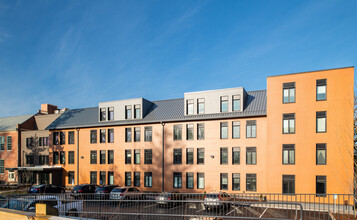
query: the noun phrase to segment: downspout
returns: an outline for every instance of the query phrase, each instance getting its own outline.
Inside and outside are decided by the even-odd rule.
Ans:
[[[165,123],[161,122],[162,128],[162,191],[163,193],[165,189],[164,186],[164,174],[165,170],[164,168],[165,164],[164,155],[165,150],[164,147],[164,139],[165,135],[164,130]]]
[[[79,128],[78,130],[75,126],[75,130],[77,131],[77,185],[79,185]]]

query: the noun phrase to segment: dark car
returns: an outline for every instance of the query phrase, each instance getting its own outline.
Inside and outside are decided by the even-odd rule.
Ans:
[[[0,196],[0,208],[3,204],[7,203],[8,199],[5,197],[1,195]]]
[[[94,195],[95,199],[108,200],[109,198],[109,193],[116,187],[118,187],[118,185],[109,185],[105,186],[100,186],[95,190],[95,194]]]
[[[91,199],[93,196],[97,187],[97,185],[95,184],[79,184],[81,185],[76,185],[72,190],[70,196],[74,197],[76,199],[80,198],[87,199]]]
[[[41,185],[36,185],[29,188],[28,193],[64,193],[65,191],[66,190],[62,187],[51,184],[43,184]]]
[[[159,195],[155,198],[156,202],[157,205],[162,206],[172,206],[179,205],[183,202],[181,201],[186,199],[185,198],[184,195],[176,191],[172,191],[170,192],[164,192]]]

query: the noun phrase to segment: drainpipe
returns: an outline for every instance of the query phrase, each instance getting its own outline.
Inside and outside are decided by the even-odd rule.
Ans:
[[[75,130],[77,131],[77,185],[79,185],[79,128],[78,130],[75,126]]]
[[[164,157],[165,159],[164,154],[164,129],[165,123],[161,122],[162,128],[162,192],[164,192],[164,174],[165,170],[164,168],[165,162]]]

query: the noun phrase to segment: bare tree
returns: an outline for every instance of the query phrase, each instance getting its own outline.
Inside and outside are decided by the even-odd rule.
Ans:
[[[31,138],[31,142],[27,145],[27,149],[29,150],[31,155],[33,155],[34,159],[34,165],[39,165],[39,157],[41,152],[46,151],[47,148],[43,146],[40,146],[40,144],[38,136],[36,134],[32,137]]]

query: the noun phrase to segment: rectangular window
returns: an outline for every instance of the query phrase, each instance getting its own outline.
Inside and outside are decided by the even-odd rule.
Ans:
[[[59,162],[59,154],[56,150],[54,153],[53,151],[53,162],[54,164],[58,164]],[[32,163],[33,165],[33,162]]]
[[[74,171],[69,171],[68,174],[68,184],[74,185]]]
[[[8,151],[12,150],[12,136],[7,136],[7,149]]]
[[[201,98],[197,100],[197,113],[200,114],[204,114],[205,112],[205,99]]]
[[[223,139],[227,139],[228,137],[228,122],[221,122],[220,125],[220,138]]]
[[[64,145],[65,143],[65,132],[60,132],[60,145]]]
[[[110,171],[108,171],[108,184],[110,185],[114,185],[114,172]]]
[[[232,138],[236,139],[240,138],[240,123],[239,121],[235,121],[233,122],[232,123]]]
[[[65,164],[65,153],[66,152],[62,151],[60,153],[60,162],[61,164]]]
[[[39,146],[44,146],[43,143],[43,138],[41,137],[39,137]]]
[[[228,112],[228,96],[222,96],[220,99],[220,111],[223,112]]]
[[[125,186],[131,186],[131,172],[125,172]]]
[[[173,140],[182,140],[182,125],[174,125],[173,127],[174,131],[174,135]]]
[[[125,119],[132,119],[132,106],[130,105],[126,106],[125,107]]]
[[[319,165],[326,165],[326,144],[316,144],[316,164]]]
[[[290,113],[292,114],[283,114],[283,134],[291,134],[295,133],[295,113]]]
[[[97,130],[91,130],[90,133],[90,143],[97,143]]]
[[[283,147],[283,164],[295,164],[295,145],[293,144],[284,144]]]
[[[100,129],[100,143],[106,143],[106,130],[104,129]]]
[[[49,137],[45,137],[44,140],[44,146],[49,146]]]
[[[316,193],[317,195],[315,196],[326,196],[326,176],[316,176]]]
[[[194,149],[192,148],[187,148],[186,151],[186,164],[193,164],[194,162]]]
[[[26,155],[26,164],[30,164],[33,165],[34,163],[34,155]],[[54,152],[54,164],[57,164],[58,164],[58,152]],[[55,153],[57,153],[57,161],[56,159],[57,162],[55,163]]]
[[[114,143],[114,129],[108,129],[108,143]]]
[[[100,171],[100,185],[106,185],[106,172],[104,171]]]
[[[90,164],[97,164],[97,151],[90,151],[90,156],[91,154],[90,160]]]
[[[152,172],[145,172],[144,175],[144,183],[145,181],[144,186],[147,187],[152,187]]]
[[[321,80],[316,80],[316,99],[317,101],[326,100],[326,90],[327,80],[325,79],[319,79]]]
[[[108,150],[108,164],[114,164],[114,150]]]
[[[104,108],[100,108],[100,121],[105,121],[106,119],[106,109]]]
[[[223,164],[228,164],[228,148],[220,148],[220,162],[221,166]]]
[[[27,148],[31,148],[33,144],[33,139],[31,136],[30,138],[26,138],[26,146]],[[3,150],[4,150],[4,137],[0,137],[0,149]]]
[[[59,132],[53,132],[53,142],[55,145],[59,145]]]
[[[205,182],[204,173],[197,173],[197,189],[204,189],[205,187]]]
[[[141,135],[140,129],[141,131],[140,127],[135,127],[134,130],[134,142],[140,142],[140,135],[141,137],[140,133]]]
[[[182,164],[182,149],[174,149],[174,151],[173,164]]]
[[[295,101],[295,82],[292,82],[288,83],[283,83],[283,103],[294,103]]]
[[[189,140],[193,140],[194,138],[194,125],[192,124],[187,124],[186,127],[186,137],[187,135],[186,139]]]
[[[134,152],[134,164],[140,164],[140,149],[135,149]]]
[[[232,150],[232,164],[240,164],[240,147],[233,147]]]
[[[134,186],[139,187],[140,187],[140,172],[134,172]]]
[[[241,106],[240,95],[235,95],[231,98],[234,98],[232,99],[232,103],[233,109],[231,110],[236,111],[241,111]]]
[[[148,126],[144,128],[145,130],[145,141],[147,142],[151,142],[152,140],[152,126]]]
[[[257,162],[257,160],[256,147],[247,147],[246,152],[246,164],[251,165],[255,165]]]
[[[0,150],[4,150],[5,148],[5,143],[4,145],[5,139],[3,136],[0,136]],[[27,140],[27,147],[29,147],[29,140],[30,138],[25,139]]]
[[[197,164],[204,164],[204,148],[197,148]]]
[[[144,152],[144,163],[147,164],[152,164],[152,149],[145,149]]]
[[[173,188],[182,188],[182,173],[180,172],[174,172],[173,175]]]
[[[205,134],[204,129],[205,131],[204,127],[204,123],[198,123],[197,126],[197,139],[200,140],[204,140],[204,132]]]
[[[316,132],[318,133],[322,133],[326,132],[327,128],[326,130],[326,111],[322,111],[320,112],[316,112]]]
[[[228,190],[228,174],[226,173],[221,173],[220,176],[220,190]]]
[[[246,191],[256,191],[257,189],[256,190],[257,181],[256,174],[246,174]]]
[[[192,99],[188,99],[190,100],[186,100],[187,104],[187,110],[186,108],[187,112],[187,115],[192,115],[194,111],[193,109],[194,105],[194,100]]]
[[[4,160],[0,160],[0,173],[3,174],[5,170],[5,166],[4,165],[5,161]]]
[[[74,144],[74,131],[69,131],[68,134],[68,144]],[[45,146],[44,144],[43,146]]]
[[[295,175],[283,175],[282,190],[283,194],[294,194],[295,192]]]
[[[74,151],[68,151],[68,164],[74,164]]]
[[[114,120],[114,108],[113,107],[109,107],[108,110],[108,119],[109,121]]]
[[[49,155],[40,155],[39,158],[39,165],[48,165],[49,163]]]
[[[189,189],[193,189],[194,187],[194,173],[190,172],[187,172],[186,175],[186,188]]]
[[[125,142],[131,142],[132,133],[131,130],[133,129],[129,128],[125,128]]]
[[[90,174],[90,184],[97,184],[97,171],[91,171]]]
[[[131,164],[131,150],[125,150],[125,164]]]
[[[100,150],[100,164],[105,164],[106,162],[106,151],[104,150]]]
[[[240,174],[238,173],[233,173],[232,176],[232,190],[235,191],[239,191],[240,189]]]
[[[136,119],[140,119],[141,117],[141,106],[139,105],[134,105],[134,111],[135,109],[134,114],[134,118]]]
[[[256,138],[256,120],[248,120],[250,121],[246,121],[246,137],[249,138]]]

